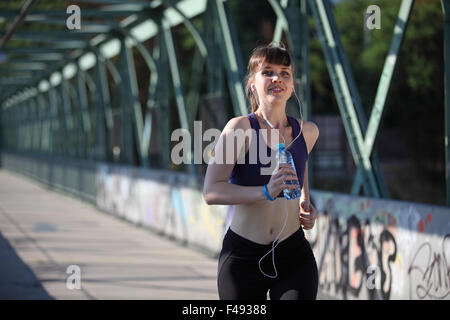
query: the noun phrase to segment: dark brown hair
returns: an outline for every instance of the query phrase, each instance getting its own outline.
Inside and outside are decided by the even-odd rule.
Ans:
[[[288,66],[292,67],[292,73],[294,78],[295,67],[293,58],[287,49],[286,50],[284,46],[281,42],[280,44],[272,42],[271,44],[256,47],[252,52],[248,63],[247,70],[245,89],[247,97],[250,101],[251,107],[252,112],[255,112],[258,108],[257,98],[251,89],[250,81],[254,76],[258,69],[261,64],[265,62],[273,64]],[[294,80],[295,83],[295,77]]]

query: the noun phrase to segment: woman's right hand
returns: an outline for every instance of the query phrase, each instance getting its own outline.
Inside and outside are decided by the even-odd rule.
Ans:
[[[291,165],[287,164],[280,164],[274,171],[266,187],[269,194],[272,198],[276,198],[281,191],[285,189],[294,189],[298,188],[298,184],[284,184],[284,181],[289,180],[297,180],[296,172],[292,169]]]

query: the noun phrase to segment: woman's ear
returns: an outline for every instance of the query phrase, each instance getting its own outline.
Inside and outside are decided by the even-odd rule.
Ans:
[[[252,79],[248,79],[247,84],[248,88],[252,91],[254,90],[254,85],[251,80]]]

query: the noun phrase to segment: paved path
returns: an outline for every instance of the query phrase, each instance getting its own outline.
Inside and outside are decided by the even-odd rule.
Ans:
[[[48,189],[38,183],[6,170],[0,170],[0,299],[194,299],[218,299],[216,284],[216,259],[155,234],[149,230],[138,227],[98,210],[92,205]],[[73,279],[74,271],[67,272],[70,265],[79,266],[81,285],[80,290],[67,288],[76,283]]]
[[[5,170],[0,171],[0,299],[170,299],[218,299],[216,284],[216,260],[194,250],[187,248],[144,229],[97,210],[94,206],[61,194],[53,192],[30,180]],[[69,290],[66,285],[69,276],[75,273],[65,273],[70,265],[80,266],[81,278],[81,289]]]

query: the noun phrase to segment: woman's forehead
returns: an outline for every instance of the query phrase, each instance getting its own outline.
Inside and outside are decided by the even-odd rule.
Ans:
[[[291,70],[292,68],[292,66],[290,65],[288,66],[280,64],[271,63],[266,61],[262,61],[260,64],[259,69],[261,69],[261,70],[266,68],[279,69],[284,69]]]

